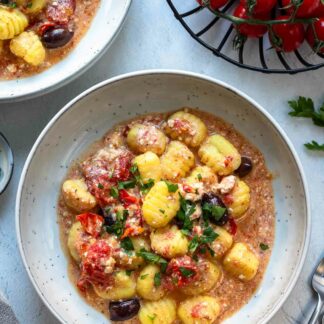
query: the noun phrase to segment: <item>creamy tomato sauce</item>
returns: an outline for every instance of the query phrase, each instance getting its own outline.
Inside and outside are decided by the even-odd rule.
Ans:
[[[32,15],[26,14],[29,20],[29,24],[25,31],[34,31],[41,39],[45,30],[49,28],[62,26],[74,33],[71,39],[66,45],[53,48],[46,48],[46,53],[45,60],[40,66],[34,66],[28,63],[23,59],[13,54],[9,49],[10,40],[4,40],[2,44],[0,40],[0,78],[5,80],[26,77],[39,73],[51,67],[60,61],[74,49],[89,27],[100,3],[100,0],[54,0],[48,1],[48,5],[54,4],[54,8],[59,12],[51,11],[51,14],[55,17],[56,21],[51,20],[46,12],[46,6],[41,12],[36,15]],[[64,12],[60,11],[60,2],[65,3],[73,3],[74,13],[66,18]],[[25,12],[23,7],[19,6],[16,8]]]
[[[274,239],[275,225],[275,219],[272,186],[272,177],[266,166],[263,154],[229,124],[223,120],[207,113],[197,110],[190,110],[204,122],[208,130],[208,134],[219,134],[223,136],[233,144],[242,156],[248,156],[253,162],[253,170],[243,179],[250,188],[251,197],[249,209],[241,220],[228,222],[225,227],[233,236],[233,241],[247,243],[258,257],[260,262],[256,276],[251,281],[241,281],[222,269],[222,277],[213,289],[203,295],[215,296],[219,302],[221,310],[215,323],[219,323],[237,311],[247,303],[255,293],[263,278],[270,257]],[[111,146],[120,147],[124,154],[134,154],[125,147],[125,136],[131,127],[137,123],[157,126],[163,129],[164,123],[172,113],[154,114],[143,116],[116,126],[106,134],[102,140],[96,143],[81,157],[73,165],[67,175],[67,179],[76,179],[95,170],[98,165],[98,151]],[[69,273],[72,283],[76,285],[80,275],[80,267],[70,256],[67,249],[68,232],[75,221],[76,213],[68,208],[61,194],[58,205],[58,219],[60,224],[62,245],[69,258]],[[91,287],[82,293],[86,301],[109,318],[108,306],[109,302],[96,295]],[[175,289],[169,294],[179,303],[187,297],[179,289]],[[139,323],[138,317],[122,322],[129,324]],[[197,150],[191,148],[196,157],[196,163],[200,164],[197,154]],[[134,189],[132,196],[141,197]],[[260,244],[267,247],[267,249],[261,248]],[[135,272],[135,277],[140,272]],[[176,323],[180,322],[177,318]]]

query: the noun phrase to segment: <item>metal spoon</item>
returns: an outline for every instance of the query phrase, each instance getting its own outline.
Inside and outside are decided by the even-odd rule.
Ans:
[[[313,289],[317,292],[318,296],[318,302],[316,307],[309,322],[309,324],[313,324],[317,323],[324,301],[324,257],[319,264],[313,276],[312,283]]]

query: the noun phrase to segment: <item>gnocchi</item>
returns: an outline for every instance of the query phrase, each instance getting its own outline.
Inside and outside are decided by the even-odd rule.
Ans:
[[[258,257],[249,247],[249,246],[243,243],[235,243],[231,249],[226,255],[223,261],[223,265],[225,270],[234,276],[238,278],[243,281],[247,281],[252,280],[255,276],[258,270],[259,265],[259,261]]]
[[[81,260],[81,249],[83,244],[85,244],[89,237],[84,231],[82,227],[80,222],[75,222],[72,226],[69,232],[67,243],[68,248],[71,255],[75,261],[80,262]]]
[[[184,111],[180,111],[171,115],[168,120],[166,124],[166,132],[172,139],[177,140],[183,141],[187,145],[192,147],[196,147],[200,145],[207,135],[207,128],[201,119],[194,115],[190,113]]]
[[[3,6],[0,6],[0,40],[6,40],[14,38],[15,36],[20,34],[24,31],[28,24],[28,18],[18,9],[10,10],[10,9]]]
[[[214,229],[218,236],[217,237],[210,245],[211,249],[214,251],[216,260],[217,259],[221,259],[225,254],[231,247],[233,243],[233,238],[231,234],[223,228],[219,226],[215,226]]]
[[[157,182],[161,180],[162,172],[160,161],[159,157],[154,153],[149,151],[136,157],[133,162],[137,165],[139,172],[143,182],[147,184],[150,180],[154,180],[154,182]]]
[[[148,302],[143,303],[139,313],[139,319],[142,324],[150,324],[154,323],[159,324],[171,324],[175,321],[176,317],[176,303],[173,299],[169,298],[165,298],[158,301]]]
[[[149,151],[154,153],[160,155],[164,152],[166,145],[167,139],[163,132],[154,126],[145,125],[139,124],[135,124],[129,131],[127,137],[127,144],[134,152],[139,153],[144,153]]]
[[[239,167],[241,163],[241,157],[239,153],[235,147],[226,139],[220,135],[213,135],[208,137],[206,141],[202,144],[198,152],[198,154],[202,162],[211,168],[213,171],[222,176],[229,175]]]
[[[156,228],[164,227],[173,219],[180,207],[180,202],[178,192],[178,190],[174,192],[170,192],[167,185],[165,181],[160,181],[155,184],[150,190],[144,199],[142,208],[143,212],[143,216],[145,220],[151,227]]]
[[[150,235],[152,249],[163,257],[171,259],[171,258],[184,255],[188,252],[188,240],[185,236],[177,227],[178,226],[172,225],[174,226],[168,226],[161,228],[152,231]]]
[[[94,290],[97,295],[102,298],[106,300],[114,300],[127,299],[135,296],[136,292],[136,283],[135,278],[133,273],[129,275],[124,271],[113,272],[113,285],[106,288],[105,289],[99,286],[93,285]]]
[[[208,296],[198,296],[186,300],[181,303],[177,311],[178,316],[182,322],[182,323],[187,324],[212,324],[217,318],[220,313],[220,306],[216,298]]]
[[[166,291],[161,286],[157,287],[155,286],[154,279],[156,274],[160,272],[160,270],[158,266],[154,265],[147,265],[140,273],[138,278],[137,281],[137,287],[136,289],[138,294],[145,299],[150,300],[159,300],[165,295]]]
[[[242,180],[238,180],[235,185],[234,188],[230,194],[229,193],[228,200],[229,202],[228,207],[230,208],[231,214],[235,219],[239,218],[243,215],[245,214],[249,207],[250,203],[250,189],[247,184],[243,181]]]
[[[196,182],[201,182],[205,184],[210,186],[214,185],[218,183],[218,178],[216,174],[209,167],[205,166],[197,166],[197,167],[193,169],[190,175],[186,179],[186,183],[191,184],[198,183]]]
[[[178,141],[171,141],[169,145],[167,146],[166,151],[161,158],[161,165],[163,174],[163,178],[168,180],[172,180],[174,181],[186,176],[186,175],[194,165],[195,159],[193,153],[189,150],[187,146],[182,143]]]
[[[83,179],[74,179],[70,180],[67,180],[63,183],[62,190],[64,200],[67,205],[78,212],[88,211],[94,208],[97,204],[95,197],[89,193],[86,183]]]

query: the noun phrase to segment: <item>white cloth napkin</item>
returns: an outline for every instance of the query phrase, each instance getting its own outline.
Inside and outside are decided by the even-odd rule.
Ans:
[[[4,297],[0,292],[0,323],[3,324],[17,324],[19,323],[12,309],[7,302]]]

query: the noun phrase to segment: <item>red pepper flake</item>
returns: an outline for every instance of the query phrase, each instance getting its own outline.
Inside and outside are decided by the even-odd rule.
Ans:
[[[191,311],[191,316],[194,318],[202,318],[202,310],[207,307],[202,303],[199,303],[195,305],[194,306]]]
[[[229,231],[231,235],[235,235],[237,232],[237,225],[234,219],[232,218],[229,219],[229,224],[230,228]]]
[[[133,196],[130,195],[125,189],[121,189],[119,192],[119,198],[121,202],[122,202],[124,207],[126,208],[133,204],[137,204],[139,203],[139,199],[137,197]]]
[[[223,196],[223,201],[225,204],[226,205],[230,205],[234,202],[234,198],[233,198],[232,194],[228,194]]]
[[[228,167],[231,163],[233,161],[233,157],[231,156],[227,156],[224,161],[225,168],[226,167]]]
[[[183,185],[183,190],[188,193],[192,193],[195,192],[194,188],[193,188],[190,186],[186,184]]]
[[[85,213],[76,216],[76,220],[80,221],[81,224],[85,232],[96,238],[98,237],[101,231],[102,226],[104,222],[104,218],[102,216],[92,213]]]

